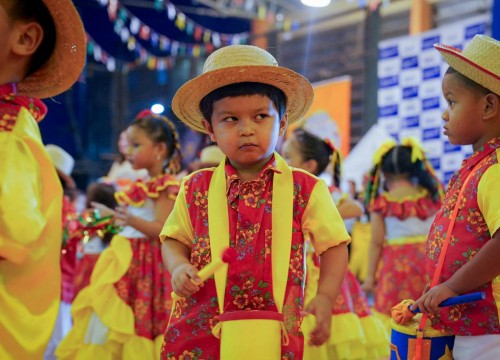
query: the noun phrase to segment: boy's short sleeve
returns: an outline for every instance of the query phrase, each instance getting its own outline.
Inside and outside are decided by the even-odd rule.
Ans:
[[[184,187],[185,180],[183,180],[173,208],[164,225],[160,235],[160,239],[163,243],[167,237],[177,240],[185,245],[189,248],[191,248],[194,235],[194,230],[190,218],[187,206],[185,192],[185,185]]]
[[[336,246],[344,242],[350,242],[350,237],[343,221],[336,207],[326,184],[323,180],[318,181],[313,190],[302,218],[302,229],[304,236],[308,236],[317,254],[321,254],[329,248]]]
[[[478,187],[478,203],[480,210],[483,215],[491,235],[492,237],[497,232],[500,227],[500,192],[498,189],[500,182],[500,164],[494,164],[488,168],[481,178]]]

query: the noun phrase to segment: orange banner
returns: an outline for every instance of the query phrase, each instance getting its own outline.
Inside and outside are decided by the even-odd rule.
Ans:
[[[344,157],[350,152],[350,129],[351,107],[351,78],[347,76],[346,77],[336,78],[313,84],[314,92],[314,100],[310,109],[302,121],[297,124],[291,125],[288,134],[292,132],[295,127],[302,126],[306,130],[322,138],[328,137],[335,145],[341,149],[341,152]]]

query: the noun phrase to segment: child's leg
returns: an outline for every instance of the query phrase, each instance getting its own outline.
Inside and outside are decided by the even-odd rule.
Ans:
[[[482,335],[480,336],[456,336],[453,351],[453,356],[455,360],[468,360],[472,359],[477,360],[485,360],[500,359],[500,335]]]

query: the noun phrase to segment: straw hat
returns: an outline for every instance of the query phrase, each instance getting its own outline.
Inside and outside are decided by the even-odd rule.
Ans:
[[[69,89],[77,80],[80,75],[85,64],[86,56],[86,37],[84,28],[78,13],[71,0],[42,0],[52,16],[56,32],[56,43],[52,55],[43,66],[34,73],[18,83],[18,94],[28,96],[42,98],[46,98],[55,96]]]
[[[72,179],[71,174],[73,170],[75,162],[74,158],[62,148],[56,145],[48,144],[45,148],[53,164],[60,176],[61,176],[68,186],[74,185],[74,180]]]
[[[435,44],[434,47],[439,51],[446,62],[454,69],[458,72],[500,96],[500,42],[485,35],[476,35],[463,51],[453,47],[442,44]]]
[[[311,85],[305,77],[287,68],[279,67],[274,57],[266,51],[255,46],[245,45],[231,45],[220,49],[211,54],[205,62],[202,74],[184,84],[177,92],[172,101],[172,107],[175,113],[183,122],[196,131],[206,133],[201,121],[203,116],[199,108],[200,102],[206,95],[219,88],[232,84],[244,82],[256,82],[271,85],[283,91],[287,99],[287,109],[289,124],[299,120],[308,110],[313,99],[313,90]]]

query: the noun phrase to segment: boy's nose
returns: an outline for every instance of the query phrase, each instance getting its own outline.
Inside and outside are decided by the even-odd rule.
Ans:
[[[253,121],[241,119],[239,122],[240,128],[240,135],[245,136],[252,135],[254,132],[254,125]]]

